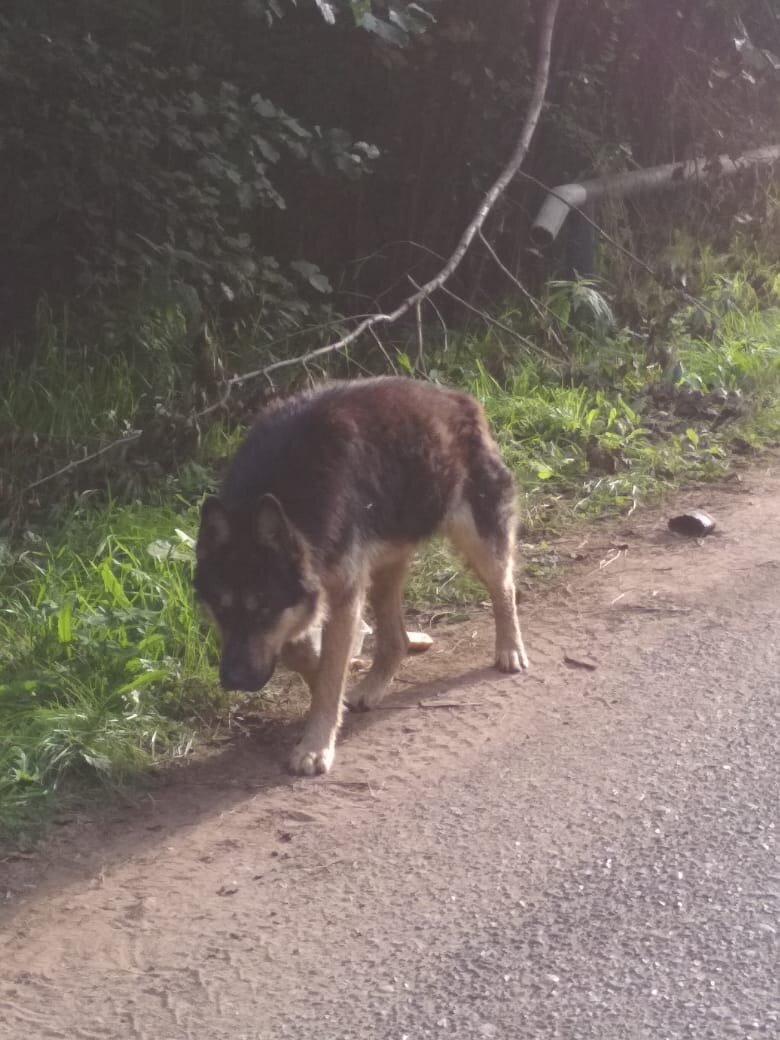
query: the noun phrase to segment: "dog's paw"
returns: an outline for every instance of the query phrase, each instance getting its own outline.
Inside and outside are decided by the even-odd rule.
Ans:
[[[388,683],[382,680],[372,679],[368,674],[354,686],[346,695],[346,702],[352,710],[370,710],[380,704],[388,691]]]
[[[292,773],[305,776],[314,776],[328,773],[332,767],[335,756],[335,749],[332,745],[320,749],[312,748],[302,741],[293,751],[289,760],[289,768]]]
[[[519,647],[503,650],[498,650],[496,654],[496,666],[498,670],[507,673],[516,673],[522,671],[527,670],[529,666],[529,662],[524,648],[521,643]]]

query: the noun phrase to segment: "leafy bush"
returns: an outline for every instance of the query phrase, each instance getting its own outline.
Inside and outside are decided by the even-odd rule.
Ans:
[[[83,36],[56,20],[50,36],[21,16],[13,21],[0,20],[0,83],[6,99],[0,118],[0,146],[5,167],[2,248],[11,277],[4,285],[5,305],[11,310],[20,291],[27,299],[40,293],[42,269],[47,290],[110,297],[143,283],[159,298],[177,299],[197,318],[203,305],[252,298],[255,317],[272,315],[276,324],[305,312],[300,288],[307,283],[322,293],[330,288],[313,264],[284,269],[262,250],[262,209],[286,207],[274,170],[286,160],[309,164],[320,173],[361,177],[378,153],[372,145],[354,140],[343,130],[307,127],[259,91],[233,83],[201,64],[168,62],[163,48],[150,45],[148,30],[119,43],[105,43],[89,33]]]

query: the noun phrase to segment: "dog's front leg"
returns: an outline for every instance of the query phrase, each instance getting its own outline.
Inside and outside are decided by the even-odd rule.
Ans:
[[[358,593],[352,593],[333,608],[323,630],[319,667],[311,685],[311,707],[300,743],[295,748],[290,759],[291,772],[310,776],[328,772],[333,764],[336,738],[341,720],[343,695],[356,629],[360,618],[362,603]]]

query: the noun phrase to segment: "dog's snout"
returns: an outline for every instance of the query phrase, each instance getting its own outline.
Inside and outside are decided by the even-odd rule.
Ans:
[[[220,668],[220,682],[224,689],[245,692],[256,692],[263,688],[273,675],[274,667],[273,663],[266,668],[261,670],[256,668],[247,660],[223,658]]]
[[[227,666],[223,664],[220,669],[220,679],[222,687],[227,690],[232,690],[244,692],[250,692],[257,688],[253,685],[253,677],[250,669],[234,664]]]

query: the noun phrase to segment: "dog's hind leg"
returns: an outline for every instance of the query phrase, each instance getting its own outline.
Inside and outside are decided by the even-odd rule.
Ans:
[[[495,664],[498,669],[505,672],[515,672],[528,668],[528,661],[519,626],[515,601],[514,570],[514,508],[505,502],[499,503],[493,521],[483,533],[478,529],[471,506],[465,500],[455,510],[446,523],[445,533],[485,585],[491,598],[495,623]]]
[[[371,667],[366,674],[347,695],[349,705],[356,708],[371,709],[380,703],[408,650],[408,642],[403,617],[403,590],[410,554],[373,572],[369,598],[376,621],[376,647]]]
[[[309,776],[328,772],[333,764],[336,738],[341,721],[343,692],[355,634],[362,611],[362,598],[357,591],[351,591],[338,604],[333,605],[323,629],[321,654],[318,667],[311,686],[311,706],[300,742],[293,751],[289,763],[292,772]]]
[[[304,680],[311,691],[319,666],[320,656],[310,635],[306,633],[299,639],[285,644],[281,654],[281,662],[287,668],[298,673]]]

